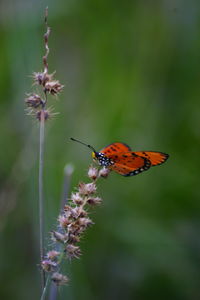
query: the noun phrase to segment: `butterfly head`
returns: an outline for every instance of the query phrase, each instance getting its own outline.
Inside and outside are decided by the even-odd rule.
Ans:
[[[92,155],[92,157],[95,161],[97,158],[97,152],[94,152],[93,150]]]
[[[100,166],[104,166],[107,167],[112,165],[115,163],[112,160],[103,153],[94,151],[93,153],[92,151],[92,158],[96,161],[97,161]]]
[[[77,142],[78,142],[86,146],[92,150],[92,158],[96,161],[97,161],[100,166],[104,166],[107,167],[112,165],[115,163],[112,160],[103,153],[102,152],[98,152],[90,145],[84,143],[80,141],[73,138],[70,139]]]

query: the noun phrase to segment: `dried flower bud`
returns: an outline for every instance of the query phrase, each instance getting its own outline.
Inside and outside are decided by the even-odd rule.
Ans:
[[[74,219],[76,219],[80,217],[84,217],[88,214],[87,213],[82,207],[76,207],[71,210],[71,214]]]
[[[64,208],[65,215],[67,218],[71,217],[72,213],[72,207],[68,205],[65,205]]]
[[[51,278],[54,283],[59,286],[62,285],[64,285],[68,283],[69,282],[69,278],[66,276],[60,273],[56,272],[54,273],[53,273]]]
[[[93,183],[86,183],[88,184],[83,183],[79,183],[79,192],[80,194],[85,195],[94,194],[96,192],[97,188],[95,184],[96,183],[91,182]]]
[[[65,235],[56,231],[52,231],[51,234],[52,236],[51,237],[54,242],[58,242],[65,243],[67,240],[67,235]]]
[[[91,220],[91,219],[83,217],[81,218],[79,218],[74,222],[68,226],[68,233],[71,235],[72,234],[76,236],[78,236],[85,231],[86,228],[93,224],[94,224]]]
[[[43,101],[40,96],[34,93],[33,94],[29,94],[26,96],[28,96],[25,100],[26,103],[28,107],[36,108],[40,106],[43,102]]]
[[[45,91],[51,93],[49,94],[55,95],[61,92],[64,86],[60,84],[61,83],[57,80],[52,80],[54,81],[49,81],[45,83]]]
[[[68,232],[70,236],[72,234],[76,236],[80,234],[80,228],[79,224],[78,224],[75,222],[71,224],[68,226]]]
[[[76,244],[76,243],[80,242],[80,238],[76,235],[70,233],[68,239],[68,243],[72,244]]]
[[[55,72],[53,74],[49,74],[45,72],[34,72],[33,74],[33,78],[35,82],[35,83],[40,85],[45,86],[45,84],[49,81],[51,81]]]
[[[84,199],[83,199],[79,193],[72,193],[71,196],[71,200],[72,200],[74,204],[79,205],[83,204]]]
[[[40,121],[42,120],[42,116],[46,122],[47,118],[48,120],[50,116],[50,112],[47,110],[41,110],[37,112],[36,115],[37,119]]]
[[[93,180],[95,180],[98,176],[98,169],[92,166],[91,166],[88,171],[88,177]]]
[[[107,178],[108,174],[109,176],[110,170],[108,168],[104,167],[99,171],[99,177]]]
[[[97,205],[101,204],[102,200],[100,197],[90,197],[89,199],[88,197],[87,203],[91,205]]]
[[[79,218],[77,221],[78,224],[82,227],[86,228],[91,225],[94,224],[90,218]]]
[[[55,271],[55,269],[57,265],[57,263],[50,260],[43,260],[41,263],[41,265],[44,271],[48,272],[52,272],[54,269]]]
[[[65,230],[70,223],[70,220],[67,218],[65,214],[62,214],[58,216],[58,220],[60,227],[64,228]]]
[[[75,246],[71,244],[68,244],[66,248],[67,255],[69,259],[74,258],[79,258],[81,254],[81,251],[79,246]]]
[[[47,258],[53,261],[54,260],[58,259],[57,258],[60,254],[61,253],[55,250],[51,250],[53,251],[49,251],[47,254]]]

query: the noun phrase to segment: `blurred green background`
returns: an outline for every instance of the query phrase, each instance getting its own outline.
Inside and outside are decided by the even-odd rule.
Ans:
[[[90,153],[87,148],[69,141],[69,137],[75,137],[100,149],[115,141],[125,142],[135,150],[154,150],[169,153],[171,158],[165,164],[134,177],[126,178],[112,172],[107,180],[99,181],[98,192],[105,202],[92,211],[91,217],[95,223],[86,233],[81,243],[82,258],[66,264],[66,272],[71,280],[69,286],[60,289],[58,299],[80,300],[105,299],[163,299],[192,300],[200,299],[200,203],[199,199],[200,99],[200,2],[196,0],[123,1],[113,0],[67,0],[50,1],[22,0],[14,1],[9,0],[0,2],[0,63],[1,116],[0,179],[1,183],[0,202],[0,221],[1,239],[0,256],[1,278],[0,299],[39,299],[40,291],[39,279],[38,220],[38,122],[25,114],[24,96],[33,89],[30,76],[33,71],[42,71],[43,37],[44,29],[43,18],[45,6],[49,5],[49,23],[51,27],[49,65],[50,72],[56,71],[56,76],[66,87],[58,100],[49,101],[60,114],[48,122],[46,128],[45,154],[46,246],[50,245],[48,232],[56,227],[63,185],[63,170],[66,163],[72,163],[75,169],[71,181],[72,190],[80,180],[86,180],[86,171],[91,161]]]

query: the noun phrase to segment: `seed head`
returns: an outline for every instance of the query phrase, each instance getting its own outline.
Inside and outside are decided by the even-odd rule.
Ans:
[[[66,248],[66,252],[69,259],[74,258],[79,258],[81,254],[81,251],[79,246],[75,246],[71,244],[68,244]]]
[[[51,233],[51,237],[54,242],[56,242],[65,243],[67,240],[67,235],[63,234],[60,233],[56,231],[52,231]]]
[[[36,115],[37,119],[40,121],[41,121],[43,117],[45,121],[50,118],[50,114],[49,110],[41,110],[37,112]]]
[[[84,199],[83,199],[79,193],[72,193],[71,196],[71,200],[72,200],[74,204],[79,205],[83,204]]]
[[[71,233],[70,232],[68,239],[68,243],[72,244],[76,244],[76,243],[80,242],[80,238],[78,236]]]
[[[65,205],[64,209],[65,215],[68,219],[71,218],[77,219],[78,217],[82,216],[86,216],[87,214],[87,212],[82,208],[84,207],[78,206],[77,206],[73,208],[71,206],[67,205]]]
[[[26,103],[28,107],[37,108],[43,103],[43,101],[40,96],[34,93],[32,94],[27,94],[28,97],[25,99],[25,103]]]
[[[60,273],[56,272],[54,273],[53,273],[51,278],[54,283],[59,286],[61,285],[65,285],[69,282],[69,278],[66,276]]]
[[[81,207],[77,207],[79,206],[76,207],[71,210],[71,214],[74,219],[76,219],[80,217],[84,217],[87,216],[87,212]]]
[[[98,176],[98,169],[92,166],[91,166],[88,171],[88,177],[93,180],[95,180]]]
[[[61,92],[64,86],[60,84],[61,83],[57,80],[52,80],[54,81],[47,81],[45,84],[45,91],[53,95],[55,95]]]
[[[45,86],[45,84],[49,81],[51,81],[55,72],[51,74],[49,74],[46,72],[34,72],[33,75],[33,77],[35,84],[39,84],[40,85]]]
[[[88,184],[83,183],[79,183],[79,193],[83,195],[87,195],[94,194],[96,192],[97,188],[95,183],[93,182],[91,183],[86,183]]]
[[[41,263],[41,265],[44,271],[48,272],[52,272],[54,269],[55,271],[55,269],[57,265],[57,263],[52,261],[48,259],[47,260],[43,260]]]
[[[93,205],[98,205],[102,203],[102,199],[99,197],[89,197],[87,201],[88,204]]]
[[[78,236],[86,230],[86,228],[93,224],[95,224],[88,218],[81,217],[83,218],[78,218],[76,221],[69,225],[68,230],[69,234],[74,234],[72,235]]]
[[[60,227],[66,229],[68,225],[69,225],[71,221],[70,222],[69,218],[67,218],[65,214],[62,214],[58,216],[58,220]]]
[[[81,227],[86,228],[93,224],[94,224],[90,218],[79,218],[77,221],[77,222]]]
[[[109,176],[110,170],[108,168],[104,167],[99,171],[99,177],[107,178],[108,174]]]
[[[65,215],[67,218],[71,217],[72,213],[72,207],[68,205],[65,205],[64,208]]]
[[[49,251],[47,254],[47,258],[53,261],[57,259],[57,258],[60,254],[61,253],[55,250],[51,250],[53,251]]]
[[[77,219],[77,220],[68,226],[68,233],[71,235],[72,234],[76,236],[80,236],[81,233],[85,231],[86,227],[85,226],[81,226],[79,222],[79,219]]]
[[[75,222],[71,224],[68,226],[68,232],[70,236],[72,235],[76,236],[80,234],[80,226]]]

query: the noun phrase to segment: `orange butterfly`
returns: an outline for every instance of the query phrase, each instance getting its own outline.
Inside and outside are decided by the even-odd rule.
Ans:
[[[152,166],[159,165],[163,163],[168,159],[169,155],[161,152],[147,151],[143,151],[133,152],[129,146],[124,143],[117,142],[111,144],[104,148],[99,152],[98,152],[91,146],[81,142],[71,137],[71,140],[78,142],[88,147],[93,150],[92,155],[93,158],[98,161],[99,166],[104,166],[124,176],[133,176],[147,170]]]

